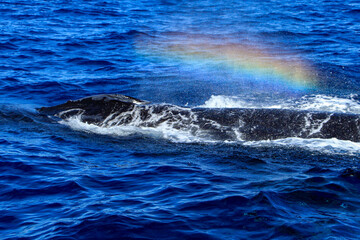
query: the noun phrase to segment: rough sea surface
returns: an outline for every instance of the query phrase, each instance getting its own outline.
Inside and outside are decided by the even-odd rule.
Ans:
[[[353,0],[292,1],[288,0],[225,1],[205,0],[196,1],[152,0],[133,1],[101,0],[81,1],[0,0],[0,239],[360,239],[360,143],[335,139],[297,138],[257,141],[220,141],[202,138],[167,126],[152,129],[139,127],[103,128],[75,121],[57,121],[40,114],[34,109],[97,94],[119,93],[160,104],[164,103],[190,107],[219,108],[284,108],[296,111],[309,110],[360,115],[360,2]],[[294,84],[293,76],[305,76],[306,86]],[[263,71],[263,66],[270,67],[269,58],[274,67],[273,72]]]

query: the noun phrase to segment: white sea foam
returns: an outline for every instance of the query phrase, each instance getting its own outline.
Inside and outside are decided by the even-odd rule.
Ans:
[[[301,100],[297,103],[298,105],[298,109],[304,110],[321,111],[333,112],[346,113],[351,113],[360,114],[360,103],[354,99],[350,96],[347,98],[334,97],[323,95],[309,95],[311,96],[306,96],[300,99]]]
[[[264,100],[260,101],[253,99],[245,99],[241,97],[237,96],[212,95],[204,104],[203,104],[196,107],[205,108],[270,108],[279,109],[283,107],[279,103],[273,102],[269,100],[264,101]]]
[[[360,154],[360,143],[344,140],[340,140],[335,138],[329,139],[312,138],[308,139],[293,137],[294,138],[289,138],[273,140],[254,141],[244,142],[243,144],[247,146],[260,147],[279,147],[294,148],[292,147],[300,148],[312,151],[316,151],[324,153],[335,154]]]
[[[232,96],[214,95],[202,105],[198,106],[204,108],[262,108],[285,109],[301,110],[316,111],[333,112],[340,113],[349,113],[360,114],[360,103],[351,96],[344,98],[322,95],[307,95],[297,99],[287,99],[285,102],[284,99],[270,99],[268,98],[259,100],[259,99],[246,99],[236,96]]]
[[[110,126],[99,126],[92,124],[82,122],[80,116],[75,116],[77,117],[72,117],[66,120],[61,120],[60,123],[66,125],[75,130],[104,135],[108,135],[112,136],[123,137],[134,135],[141,135],[156,138],[162,139],[166,139],[175,142],[188,143],[205,142],[213,142],[212,140],[200,137],[192,134],[188,131],[179,130],[165,124],[161,124],[155,127],[149,127],[128,125]]]

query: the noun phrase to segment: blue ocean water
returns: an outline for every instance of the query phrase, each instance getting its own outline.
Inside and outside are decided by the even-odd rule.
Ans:
[[[102,129],[76,122],[54,121],[34,110],[39,107],[59,104],[69,100],[102,93],[120,93],[157,103],[175,104],[180,106],[274,108],[322,111],[349,114],[360,114],[360,3],[354,0],[292,1],[286,0],[226,1],[204,0],[198,1],[146,0],[138,1],[92,0],[0,1],[0,187],[0,239],[358,239],[360,234],[360,143],[335,139],[309,139],[293,138],[258,141],[215,141],[201,138],[167,127],[153,129],[141,128]],[[245,73],[241,67],[232,68],[209,55],[202,54],[215,46],[228,46],[253,64],[254,70]],[[286,81],[272,82],[278,76],[293,69],[287,61],[305,62],[303,69],[314,86],[297,90],[288,74]],[[285,70],[266,78],[252,73],[260,69],[254,57],[278,59]],[[167,55],[175,47],[179,50]]]

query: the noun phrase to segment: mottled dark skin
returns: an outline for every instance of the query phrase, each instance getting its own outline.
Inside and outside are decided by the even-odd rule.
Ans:
[[[47,115],[54,115],[59,117],[63,119],[66,119],[81,112],[84,112],[83,116],[86,118],[85,122],[91,123],[95,123],[100,122],[110,115],[113,111],[123,112],[131,110],[134,106],[134,103],[130,101],[133,100],[145,103],[145,102],[137,99],[122,95],[98,95],[93,97],[89,97],[77,100],[70,100],[65,103],[51,107],[43,107],[36,110]],[[129,98],[124,100],[116,98],[118,96]],[[57,115],[64,111],[69,111],[60,115]]]
[[[335,138],[343,140],[360,141],[360,137],[359,133],[360,125],[359,115],[350,114],[319,112],[299,111],[283,109],[259,109],[237,108],[216,109],[200,108],[185,108],[169,105],[147,105],[147,102],[122,95],[108,95],[100,95],[67,102],[53,107],[45,107],[38,109],[39,112],[48,115],[54,115],[63,119],[67,119],[72,116],[81,114],[81,121],[104,126],[110,126],[115,124],[124,125],[131,123],[133,119],[131,112],[135,107],[138,112],[140,120],[144,122],[138,126],[155,127],[164,122],[171,123],[172,128],[181,129],[185,128],[194,134],[200,129],[215,139],[230,140],[236,139],[234,129],[241,134],[241,139],[250,141],[285,138],[289,137],[314,138]],[[103,120],[111,118],[112,114],[117,116],[121,114],[122,118],[115,123],[108,124]],[[154,114],[159,116],[156,120],[150,121]]]
[[[194,109],[201,117],[214,120],[223,124],[231,126],[239,119],[246,124],[240,128],[244,140],[256,140],[277,139],[289,137],[314,138],[335,138],[343,140],[360,141],[359,128],[360,130],[360,123],[359,116],[354,114],[331,113],[319,112],[297,111],[285,109],[234,109],[228,108],[226,109]],[[321,128],[319,132],[312,133],[311,129],[316,127],[330,117],[330,118]],[[306,118],[311,115],[311,125],[305,131],[303,126],[306,126]]]

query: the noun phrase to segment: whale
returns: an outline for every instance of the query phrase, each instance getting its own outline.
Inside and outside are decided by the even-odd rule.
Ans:
[[[120,94],[102,94],[73,100],[54,106],[37,108],[39,113],[58,119],[68,121],[75,118],[84,123],[106,128],[117,126],[128,126],[152,128],[156,128],[160,126],[188,132],[195,136],[204,137],[215,140],[232,141],[240,140],[245,141],[273,140],[292,137],[305,138],[315,138],[347,140],[356,142],[360,142],[360,114],[342,113],[285,109],[249,108],[203,108],[197,107],[191,108],[168,104],[157,104]]]

